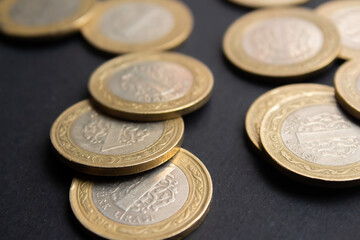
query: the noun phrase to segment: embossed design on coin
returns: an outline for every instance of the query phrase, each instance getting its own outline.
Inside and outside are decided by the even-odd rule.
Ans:
[[[108,85],[111,92],[115,95],[121,98],[129,101],[145,103],[165,102],[177,99],[185,95],[190,89],[193,83],[194,78],[191,72],[181,65],[169,62],[153,61],[149,62],[145,62],[130,66],[115,73],[109,78]]]
[[[285,145],[295,154],[299,157],[310,162],[330,166],[339,166],[354,163],[360,161],[360,127],[348,120],[336,106],[332,105],[318,105],[302,108],[292,113],[286,118],[281,127],[281,136]]]
[[[187,179],[182,170],[171,162],[168,162],[163,165],[155,169],[140,175],[133,176],[126,178],[126,180],[114,183],[98,183],[94,184],[92,192],[93,200],[98,210],[105,216],[117,222],[129,225],[144,225],[156,223],[164,220],[170,217],[180,210],[187,200],[189,193],[189,184]]]
[[[153,144],[160,138],[164,130],[164,126],[163,122],[145,123],[138,123],[121,121],[104,115],[101,115],[94,111],[89,111],[74,122],[71,131],[71,135],[74,142],[82,148],[88,151],[95,153],[109,155],[117,155],[133,153],[144,149]]]
[[[101,19],[100,26],[101,31],[109,38],[116,41],[128,43],[141,43],[153,41],[162,37],[169,33],[174,26],[174,16],[166,8],[150,3],[140,2],[142,3],[127,3],[116,6],[108,10]]]

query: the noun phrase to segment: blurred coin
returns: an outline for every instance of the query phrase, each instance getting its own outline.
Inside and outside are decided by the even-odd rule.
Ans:
[[[228,0],[230,1],[237,4],[249,7],[255,7],[253,8],[264,7],[276,7],[281,6],[296,5],[305,3],[309,1],[310,0]]]

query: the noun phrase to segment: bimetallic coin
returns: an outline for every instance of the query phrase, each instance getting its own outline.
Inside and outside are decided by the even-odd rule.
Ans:
[[[336,97],[341,106],[349,113],[360,120],[360,61],[350,61],[341,66],[337,72],[335,78],[335,87]]]
[[[77,30],[88,21],[91,15],[91,10],[96,0],[13,0],[4,0],[0,6],[0,17],[1,21],[0,30],[5,34],[15,37],[24,37],[28,38],[45,37],[52,37],[67,34]]]
[[[168,119],[180,116],[196,110],[208,101],[213,87],[213,77],[211,71],[202,63],[190,57],[176,53],[141,53],[139,54],[132,54],[116,58],[105,63],[96,70],[91,77],[89,83],[89,91],[99,105],[103,110],[112,115],[127,119],[151,121]]]
[[[339,57],[345,59],[360,58],[360,1],[356,0],[343,0],[341,1],[330,1],[319,6],[316,10],[317,12],[331,20],[336,26],[339,32],[341,37],[342,47]]]
[[[296,5],[305,3],[309,1],[310,0],[228,0],[230,1],[237,4],[249,7],[259,8],[260,7],[275,7],[292,5]]]
[[[77,179],[73,180],[70,191],[70,201],[73,212],[79,221],[89,230],[102,237],[110,239],[146,239],[150,240],[161,239],[179,239],[185,236],[195,229],[202,221],[208,212],[212,196],[212,183],[211,178],[205,166],[192,154],[182,148],[171,160],[157,168],[144,173],[120,178],[109,181],[95,182]]]
[[[336,102],[334,93],[315,93],[310,96],[303,96],[296,98],[292,98],[275,106],[265,115],[261,125],[260,135],[263,148],[270,158],[272,163],[279,169],[290,176],[307,183],[322,186],[334,187],[351,186],[359,183],[360,177],[360,128],[359,124],[350,119],[342,111]]]
[[[257,10],[242,17],[233,23],[226,32],[223,43],[223,47],[226,57],[235,65],[245,71],[258,75],[269,77],[297,77],[306,75],[319,70],[330,64],[336,57],[340,50],[340,38],[335,27],[331,22],[309,10],[301,8],[275,8],[269,9]]]
[[[156,122],[131,122],[112,118],[102,113],[93,107],[89,99],[76,104],[68,109],[60,115],[51,128],[51,142],[60,155],[63,162],[79,171],[95,175],[103,175],[112,176],[127,175],[145,171],[160,165],[170,159],[173,155],[177,153],[182,143],[184,130],[184,124],[181,118],[166,121]]]
[[[315,84],[290,84],[280,87],[276,88],[265,93],[256,99],[250,107],[247,113],[246,117],[245,126],[247,134],[252,143],[256,146],[257,149],[261,150],[260,131],[260,126],[264,116],[271,108],[281,102],[290,98],[295,97],[302,95],[310,95],[315,92],[334,92],[333,88],[325,85]]]
[[[109,1],[99,2],[94,15],[90,22],[82,28],[82,32],[85,38],[93,45],[101,50],[117,54],[131,52],[149,50],[163,50],[175,47],[183,42],[190,35],[193,25],[193,18],[191,12],[184,4],[179,1],[157,0],[117,0],[115,1]]]

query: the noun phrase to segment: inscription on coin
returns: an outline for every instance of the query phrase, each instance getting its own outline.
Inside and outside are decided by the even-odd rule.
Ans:
[[[169,62],[154,61],[150,62],[145,62],[130,66],[113,74],[109,79],[108,84],[110,91],[117,96],[126,100],[135,102],[148,103],[163,102],[177,99],[185,95],[190,89],[193,83],[194,78],[191,72],[181,65]]]
[[[143,149],[155,143],[161,136],[164,130],[164,123],[162,122],[139,123],[122,121],[102,115],[94,111],[89,111],[75,121],[71,129],[71,137],[74,142],[82,148],[88,151],[95,153],[107,155],[117,155],[134,153]]]
[[[125,178],[121,181],[113,183],[98,183],[94,184],[92,191],[93,200],[98,210],[105,216],[117,222],[128,225],[144,225],[156,223],[164,220],[170,217],[180,210],[188,198],[189,192],[189,184],[186,176],[180,168],[170,162],[167,162],[161,166],[148,172]]]
[[[292,113],[286,118],[281,127],[281,136],[285,145],[295,154],[301,158],[310,162],[331,166],[337,166],[351,164],[360,161],[360,127],[346,118],[336,105],[319,105],[302,108]]]
[[[53,24],[59,22],[68,17],[79,9],[81,1],[79,0],[22,0],[17,0],[13,6],[10,11],[10,17],[16,22],[23,25],[32,26],[43,26]]]
[[[170,32],[174,26],[174,18],[171,12],[169,12],[166,8],[150,3],[126,3],[112,8],[105,12],[100,23],[100,29],[106,36],[115,41],[130,43],[143,43],[156,40],[164,36]]]
[[[277,18],[267,19],[255,24],[246,31],[244,35],[243,46],[247,54],[259,61],[271,64],[285,65],[297,63],[307,60],[316,55],[322,48],[324,40],[323,34],[319,28],[314,24],[308,21],[299,18],[289,17],[275,17]]]

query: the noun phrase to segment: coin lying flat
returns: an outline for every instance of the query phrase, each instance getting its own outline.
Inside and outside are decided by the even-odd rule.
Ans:
[[[109,1],[99,2],[91,21],[83,27],[82,32],[85,38],[93,45],[101,50],[117,54],[130,52],[152,50],[163,50],[173,48],[185,41],[192,31],[193,23],[193,18],[191,12],[184,4],[179,1],[157,0],[117,0]]]
[[[79,221],[89,230],[102,237],[110,239],[168,239],[174,237],[181,238],[193,231],[202,221],[208,212],[212,196],[212,183],[211,178],[205,166],[192,154],[182,148],[171,160],[157,168],[144,173],[115,179],[111,181],[95,182],[77,179],[73,180],[70,191],[70,201],[73,212]]]
[[[323,92],[291,99],[288,101],[284,101],[273,108],[265,115],[261,126],[260,135],[263,148],[277,168],[295,179],[316,185],[334,187],[351,186],[359,183],[360,175],[360,125],[347,117],[337,104],[333,93],[327,93]]]
[[[237,20],[230,26],[225,35],[223,42],[223,47],[226,57],[236,66],[245,71],[258,75],[268,77],[296,77],[303,76],[321,69],[331,63],[336,57],[340,50],[340,38],[334,25],[328,20],[323,17],[316,14],[313,11],[302,8],[277,8],[272,9],[263,9],[252,12]]]
[[[342,49],[339,56],[345,59],[360,58],[360,24],[359,26],[360,18],[360,1],[356,0],[344,0],[340,1],[330,1],[319,6],[316,10],[317,12],[331,20],[336,26],[340,34],[342,42]]]
[[[334,92],[333,88],[325,85],[315,84],[290,84],[280,87],[276,88],[265,93],[256,99],[250,107],[247,113],[246,117],[245,126],[247,134],[252,143],[256,146],[257,149],[261,150],[260,131],[260,126],[264,116],[272,107],[280,102],[289,98],[294,97],[301,95],[311,94],[315,92]]]
[[[170,159],[173,155],[177,153],[183,140],[184,124],[181,118],[166,121],[145,123],[147,122],[132,122],[115,119],[103,114],[93,107],[89,100],[85,100],[74,105],[62,113],[54,123],[51,129],[51,142],[60,155],[63,162],[79,171],[95,175],[103,175],[112,176],[127,175],[145,171],[160,165]]]
[[[256,7],[254,8],[261,7],[275,7],[291,5],[295,5],[302,4],[309,1],[310,0],[228,0],[230,1],[237,4],[249,7]]]
[[[341,66],[337,72],[335,78],[335,87],[336,97],[341,106],[349,113],[360,120],[360,61],[350,61]]]
[[[193,58],[177,53],[141,53],[123,56],[110,60],[98,68],[91,77],[89,83],[89,91],[99,105],[109,114],[123,118],[137,121],[141,120],[148,121],[169,119],[183,115],[193,111],[205,104],[209,100],[213,85],[213,77],[211,72],[204,64]]]
[[[43,37],[52,37],[67,34],[77,30],[89,20],[90,15],[90,10],[93,6],[96,0],[13,0],[3,0],[0,9],[0,17],[1,21],[0,30],[2,33],[15,37],[24,37],[28,38]]]

